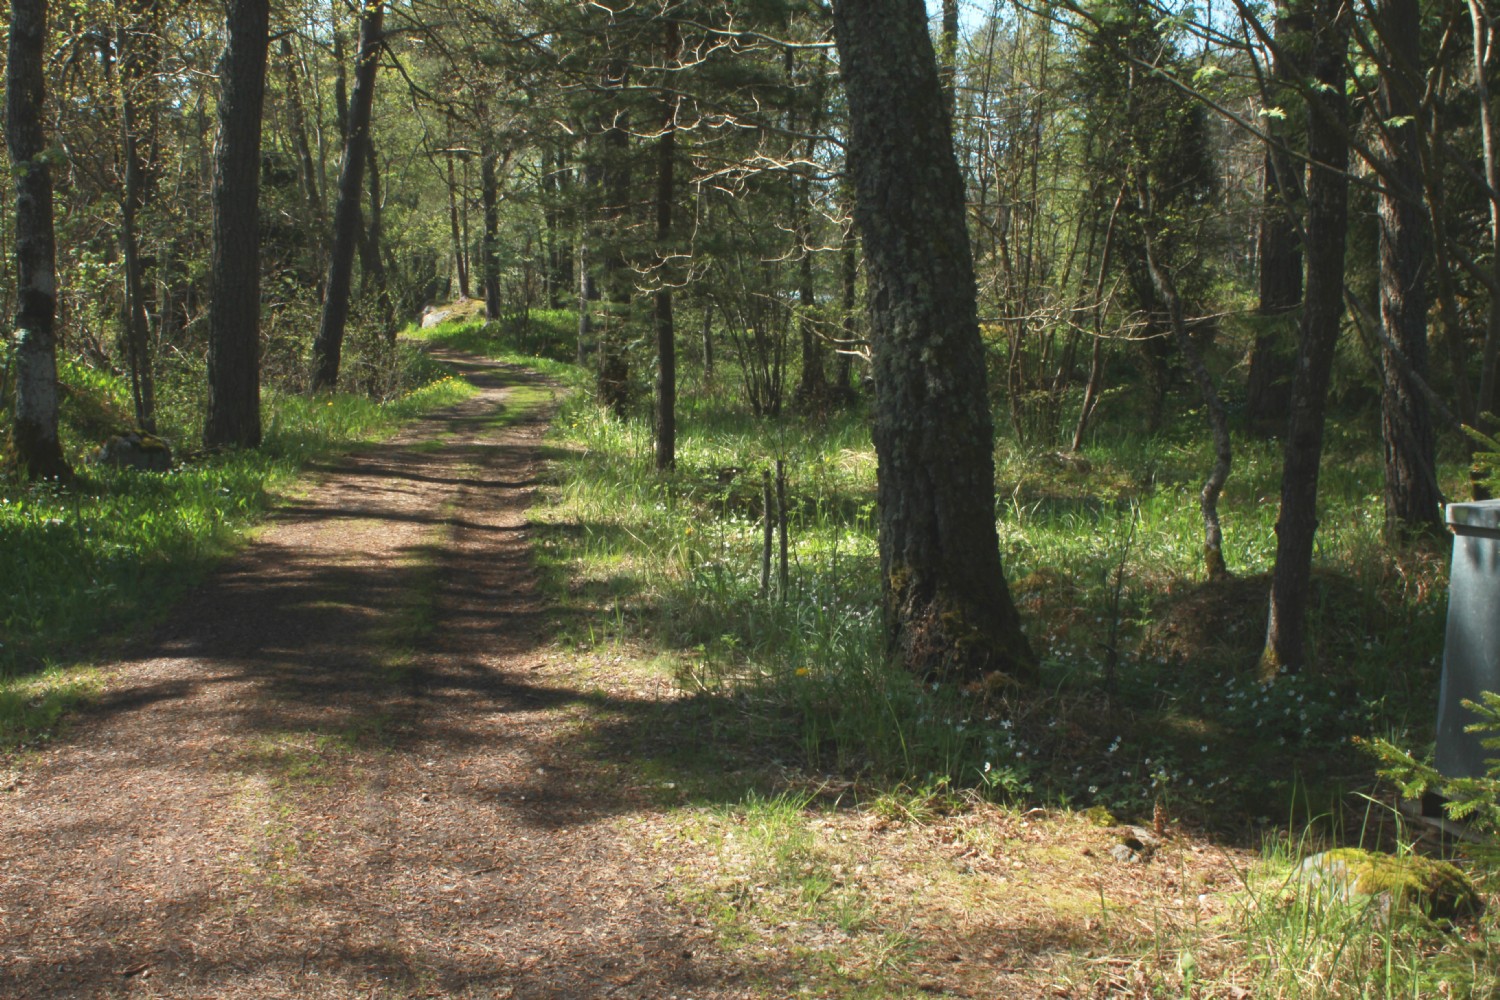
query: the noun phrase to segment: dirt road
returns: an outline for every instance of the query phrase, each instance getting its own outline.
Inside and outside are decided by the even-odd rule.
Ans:
[[[0,795],[0,997],[734,997],[751,995],[737,970],[665,899],[660,866],[634,855],[621,828],[633,807],[627,792],[600,788],[575,744],[581,722],[601,696],[570,685],[568,671],[549,650],[526,525],[546,407],[517,418],[517,395],[552,391],[522,370],[455,358],[481,392],[465,403],[325,471],[306,495],[284,507],[254,542],[201,587],[112,674],[109,694],[60,739],[24,761],[16,785]]]

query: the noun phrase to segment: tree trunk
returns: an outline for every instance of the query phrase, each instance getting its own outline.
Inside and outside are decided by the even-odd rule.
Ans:
[[[675,191],[674,165],[678,100],[664,91],[662,103],[662,131],[657,143],[656,235],[657,243],[657,287],[654,294],[654,320],[657,360],[654,407],[655,466],[658,471],[675,469],[676,416],[675,411],[677,393],[675,332],[673,310],[673,273],[672,220]],[[666,21],[665,54],[668,68],[675,66],[680,46],[677,24],[670,19]]]
[[[364,5],[360,27],[359,46],[353,91],[349,103],[347,132],[340,173],[327,280],[320,326],[313,347],[312,390],[332,390],[337,385],[343,339],[349,312],[354,253],[360,227],[360,205],[374,88],[382,39],[384,4],[379,0]]]
[[[951,120],[954,120],[956,109],[957,57],[960,27],[958,0],[941,0],[941,49],[939,71],[945,99],[945,105]]]
[[[325,212],[318,172],[312,153],[309,137],[306,113],[302,98],[296,57],[289,37],[284,35],[280,42],[280,55],[283,62],[285,86],[293,133],[292,138],[298,157],[304,195],[311,216],[311,220],[321,236]]]
[[[380,309],[380,316],[385,325],[387,341],[394,345],[396,338],[396,318],[395,307],[390,294],[385,265],[384,208],[381,174],[377,152],[372,139],[366,141],[367,163],[369,176],[368,189],[370,213],[367,241],[369,252],[368,259],[362,262],[362,269],[373,285]]]
[[[460,221],[458,186],[452,151],[447,153],[447,189],[449,204],[449,215],[452,249],[459,290],[459,300],[467,300],[470,295],[469,279]]]
[[[203,442],[207,447],[255,447],[261,440],[259,377],[259,258],[258,205],[262,114],[269,43],[269,0],[236,0],[228,5],[226,47],[222,62],[219,109],[220,131],[216,150],[212,198],[213,222],[210,285],[208,367],[209,395]]]
[[[857,239],[851,227],[843,233],[842,260],[842,334],[844,342],[842,349],[838,352],[832,391],[835,399],[844,404],[851,402],[855,395],[852,379],[852,363],[858,331],[857,300],[858,255]]]
[[[600,336],[596,382],[600,400],[622,420],[627,413],[630,391],[630,368],[627,348],[633,288],[631,272],[625,249],[631,197],[632,171],[628,117],[623,106],[623,94],[629,70],[628,59],[623,55],[611,60],[606,70],[605,88],[614,92],[613,111],[600,139],[603,153],[602,189],[605,200],[603,219],[605,232],[601,267],[603,292],[609,303],[605,316],[605,326]]]
[[[1418,0],[1383,0],[1380,11],[1387,57],[1383,62],[1379,96],[1383,152],[1388,175],[1379,200],[1380,322],[1389,340],[1398,346],[1406,364],[1383,345],[1382,433],[1385,457],[1384,507],[1386,537],[1393,542],[1413,534],[1441,535],[1444,530],[1436,472],[1434,428],[1427,400],[1405,372],[1406,368],[1425,381],[1430,366],[1427,333],[1428,295],[1426,285],[1431,259],[1428,225],[1422,200],[1421,151],[1419,147],[1421,14]]]
[[[1305,660],[1305,628],[1317,510],[1318,478],[1324,431],[1326,395],[1343,309],[1344,262],[1347,225],[1348,104],[1345,89],[1345,66],[1349,11],[1342,0],[1316,0],[1313,15],[1313,69],[1317,85],[1308,96],[1307,135],[1311,166],[1308,179],[1306,240],[1307,276],[1289,424],[1285,443],[1277,541],[1266,642],[1260,666],[1263,679],[1300,670]]]
[[[1172,277],[1155,257],[1150,237],[1145,239],[1145,252],[1158,295],[1166,307],[1176,343],[1200,392],[1210,425],[1215,455],[1214,465],[1200,493],[1200,509],[1204,525],[1204,568],[1209,580],[1225,579],[1230,575],[1223,553],[1223,538],[1217,504],[1232,467],[1232,444],[1227,413],[1212,377],[1188,328],[1179,294]]]
[[[481,176],[484,222],[484,230],[482,246],[482,270],[487,319],[493,321],[501,317],[501,300],[499,258],[499,209],[498,154],[487,145],[482,153]]]
[[[812,179],[805,171],[801,171],[797,181],[793,186],[793,220],[800,247],[798,294],[799,298],[798,322],[801,351],[801,371],[794,398],[798,406],[805,411],[820,410],[826,402],[828,387],[823,344],[815,329],[816,319],[814,315],[815,297],[812,239]],[[814,78],[812,106],[813,110],[805,127],[810,136],[805,143],[803,155],[810,164],[816,156],[817,139],[813,138],[819,131],[827,71],[826,56]]]
[[[714,304],[711,299],[705,299],[702,304],[701,327],[701,338],[703,361],[703,376],[706,383],[713,380],[715,372],[715,356],[712,332]]]
[[[1259,263],[1259,300],[1257,313],[1265,327],[1256,335],[1249,360],[1246,391],[1246,418],[1252,428],[1284,430],[1292,373],[1290,339],[1293,317],[1302,300],[1303,265],[1299,218],[1303,198],[1300,163],[1276,142],[1268,143],[1263,162],[1263,210],[1258,239]],[[1308,29],[1305,16],[1292,13],[1289,0],[1278,3],[1275,27],[1277,51],[1272,58],[1272,90],[1265,98],[1280,105],[1295,99],[1292,87],[1305,69],[1295,54]],[[1272,139],[1288,142],[1293,132],[1283,121],[1269,116],[1263,120]]]
[[[850,113],[849,164],[866,254],[876,394],[874,437],[878,462],[879,544],[887,649],[919,676],[966,681],[1032,681],[1038,666],[1009,595],[998,552],[994,499],[993,430],[977,316],[974,272],[965,223],[964,194],[922,0],[838,0],[834,7],[835,32]]]
[[[58,393],[54,326],[57,307],[52,182],[44,155],[45,51],[47,28],[47,0],[12,0],[6,83],[6,133],[16,192],[15,227],[16,276],[18,295],[15,338],[16,393],[13,415],[13,438],[19,464],[30,479],[65,477],[72,473],[63,457],[58,434]]]
[[[116,36],[120,63],[120,117],[124,173],[121,206],[121,247],[125,297],[122,314],[136,424],[144,433],[156,433],[154,385],[145,268],[140,244],[139,215],[146,207],[153,187],[142,146],[152,129],[141,126],[141,93],[158,69],[155,54],[158,29],[153,0],[135,0],[131,5],[131,23],[121,27]]]

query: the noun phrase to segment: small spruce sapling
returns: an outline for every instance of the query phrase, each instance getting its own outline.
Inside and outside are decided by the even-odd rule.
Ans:
[[[1486,759],[1486,775],[1477,777],[1451,778],[1441,774],[1427,762],[1418,760],[1410,753],[1383,739],[1376,738],[1367,741],[1368,747],[1381,762],[1380,774],[1394,782],[1404,798],[1416,799],[1431,791],[1443,796],[1448,817],[1456,821],[1466,821],[1478,829],[1500,830],[1500,756]],[[1485,749],[1500,752],[1500,693],[1482,692],[1482,703],[1465,700],[1462,704],[1481,719],[1466,727],[1466,731],[1491,734],[1480,741]]]

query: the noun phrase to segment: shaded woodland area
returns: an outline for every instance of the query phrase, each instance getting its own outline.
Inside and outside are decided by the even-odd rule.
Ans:
[[[53,4],[13,3],[7,69],[7,136],[17,188],[4,225],[17,248],[1,284],[18,331],[4,352],[9,467],[31,478],[65,480],[101,430],[128,431],[187,450],[255,447],[262,439],[261,395],[352,390],[380,400],[412,387],[397,331],[438,302],[482,300],[485,320],[592,372],[597,402],[620,418],[649,410],[654,468],[673,470],[680,427],[679,354],[693,366],[693,391],[727,397],[770,426],[871,405],[881,477],[877,510],[886,647],[918,675],[984,685],[1035,680],[1036,662],[994,556],[992,433],[1073,469],[1112,422],[1154,436],[1195,413],[1211,449],[1200,492],[1203,574],[1212,582],[1242,571],[1225,553],[1219,505],[1239,447],[1280,441],[1281,467],[1262,679],[1302,669],[1328,407],[1379,412],[1384,540],[1396,551],[1442,536],[1440,504],[1456,492],[1487,495],[1485,464],[1445,490],[1437,454],[1481,458],[1500,373],[1500,179],[1488,81],[1492,24],[1483,5],[1301,3],[1203,12],[1141,2],[943,7],[925,33],[916,6],[797,3],[608,5],[460,3]],[[129,410],[78,421],[93,376],[125,386]],[[568,312],[573,336],[531,339],[534,316]]]
[[[917,991],[888,901],[854,900],[826,842],[802,821],[823,805],[842,839],[906,824],[934,841],[900,860],[915,885],[936,843],[1004,854],[979,827],[992,820],[1024,843],[1031,817],[1097,868],[1118,819],[1150,825],[1153,850],[1266,847],[1265,870],[1293,872],[1312,846],[1412,847],[1390,780],[1414,790],[1437,696],[1448,544],[1441,505],[1492,494],[1500,450],[1500,147],[1491,88],[1498,14],[1481,1],[1317,0],[1196,6],[1149,1],[665,0],[644,4],[484,0],[10,0],[5,70],[10,193],[0,204],[0,314],[15,320],[0,348],[0,748],[45,745],[107,682],[70,675],[104,636],[152,627],[309,468],[479,392],[448,365],[482,355],[491,416],[466,414],[471,446],[518,414],[551,416],[544,494],[528,517],[540,595],[519,645],[544,651],[557,685],[599,683],[569,760],[629,761],[628,796],[656,796],[680,849],[739,865],[722,831],[740,829],[769,896],[717,883],[680,903],[731,938],[819,919],[849,935],[850,963]],[[1273,878],[1241,873],[1232,947],[1178,927],[1151,940],[1114,936],[1101,880],[1100,914],[1067,934],[1132,955],[1141,995],[1234,996],[1480,995],[1500,981],[1500,924],[1319,925],[1305,954]],[[400,743],[380,730],[438,631],[439,583],[406,569],[387,594],[402,668],[381,673],[391,636],[352,629],[371,717],[336,735],[309,728],[310,769]],[[1480,827],[1500,822],[1495,775],[1460,792]],[[482,503],[481,484],[451,455],[441,482]],[[1494,863],[1465,860],[1493,897]],[[1328,971],[1316,990],[1299,992],[1306,967]],[[1194,948],[1213,984],[1195,993]],[[436,437],[391,463],[439,452]],[[504,396],[523,367],[528,395]]]
[[[8,227],[21,247],[3,284],[21,335],[6,350],[14,461],[38,477],[63,471],[48,358],[59,357],[127,379],[134,428],[200,424],[208,446],[257,444],[260,382],[293,391],[347,385],[376,395],[393,391],[392,346],[397,329],[437,300],[483,298],[487,318],[522,323],[532,310],[569,308],[578,315],[574,359],[595,369],[601,402],[621,412],[650,399],[658,469],[674,465],[678,343],[706,372],[727,367],[746,407],[765,418],[851,406],[873,353],[859,300],[873,246],[860,244],[846,155],[852,136],[828,7],[794,3],[627,6],[465,3],[278,4],[176,5],[132,2],[55,6],[43,35],[44,4],[16,4],[11,39],[8,141],[22,187]],[[1232,467],[1236,434],[1285,438],[1276,566],[1263,670],[1299,668],[1328,395],[1379,397],[1386,534],[1396,544],[1440,530],[1437,441],[1470,448],[1458,425],[1485,430],[1500,366],[1495,260],[1500,216],[1488,85],[1490,24],[1483,6],[1299,4],[1201,13],[1137,2],[959,9],[954,0],[935,22],[940,106],[881,108],[918,159],[943,163],[949,123],[964,188],[988,383],[959,393],[989,392],[1004,433],[1029,446],[1079,454],[1100,420],[1142,421],[1149,434],[1184,407],[1200,409],[1215,449],[1202,494],[1205,573],[1227,574],[1217,502]],[[57,231],[55,334],[38,293],[47,219]],[[892,196],[927,219],[926,182]],[[989,435],[953,427],[953,442]]]

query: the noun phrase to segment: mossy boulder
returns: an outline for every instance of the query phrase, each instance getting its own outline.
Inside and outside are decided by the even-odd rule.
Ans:
[[[148,434],[133,431],[111,438],[88,458],[92,464],[148,471],[163,472],[171,470],[173,460],[171,448],[163,439]]]
[[[1306,858],[1299,869],[1300,879],[1332,901],[1373,906],[1383,916],[1394,910],[1417,910],[1436,919],[1453,919],[1477,913],[1483,905],[1472,883],[1462,871],[1452,864],[1412,855],[1399,857],[1352,848],[1340,848]]]

